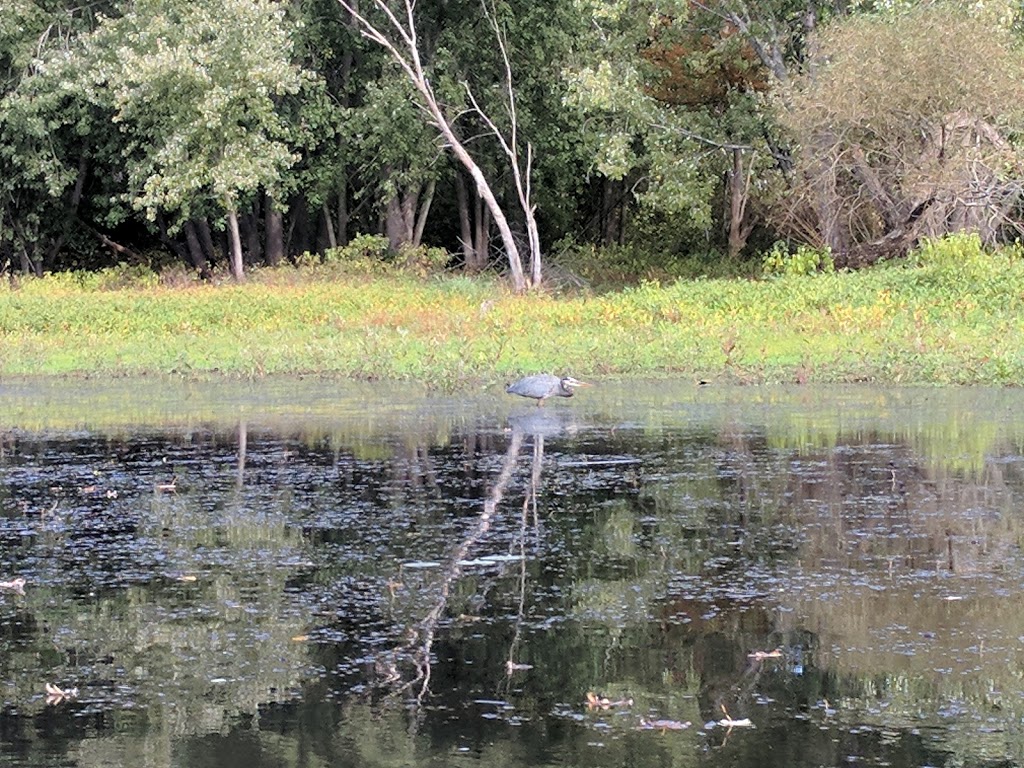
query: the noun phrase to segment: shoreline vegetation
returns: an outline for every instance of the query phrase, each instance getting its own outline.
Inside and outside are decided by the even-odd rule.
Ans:
[[[535,372],[569,372],[580,377],[676,376],[738,384],[868,382],[898,384],[966,384],[1015,385],[1024,380],[1024,260],[1018,247],[986,251],[968,235],[921,247],[904,260],[857,272],[819,272],[752,279],[703,279],[645,283],[611,292],[536,292],[517,296],[499,279],[336,264],[258,270],[243,284],[174,281],[135,266],[13,280],[0,287],[0,376],[135,376],[154,375],[254,377],[282,374],[412,381],[446,391]]]

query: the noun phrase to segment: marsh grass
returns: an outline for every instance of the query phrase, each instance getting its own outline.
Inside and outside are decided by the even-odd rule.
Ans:
[[[789,275],[763,280],[706,280],[654,283],[602,295],[512,295],[500,282],[484,278],[428,277],[392,272],[375,276],[319,266],[258,271],[242,286],[228,283],[165,286],[151,274],[61,275],[22,281],[0,289],[0,375],[77,374],[119,376],[155,373],[189,375],[219,373],[240,376],[311,373],[369,379],[413,379],[448,390],[467,382],[503,380],[526,371],[571,371],[577,375],[677,375],[742,382],[853,381],[1014,384],[1024,379],[1024,357],[1020,342],[1024,320],[1024,262],[1015,248],[989,254],[971,239],[927,245],[906,262],[856,273]]]

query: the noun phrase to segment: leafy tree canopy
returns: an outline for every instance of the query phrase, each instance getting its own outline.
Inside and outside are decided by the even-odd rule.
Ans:
[[[280,4],[266,0],[138,0],[121,18],[105,19],[87,42],[86,54],[95,60],[89,94],[97,103],[109,107],[125,138],[123,153],[129,180],[127,197],[152,220],[160,212],[176,213],[180,220],[189,218],[198,205],[211,201],[229,208],[252,196],[260,187],[273,188],[298,157],[290,144],[295,132],[280,113],[281,99],[297,92],[311,76],[293,62],[293,28]]]

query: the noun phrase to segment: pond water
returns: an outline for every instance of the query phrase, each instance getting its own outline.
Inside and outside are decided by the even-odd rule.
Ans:
[[[258,382],[0,381],[0,766],[625,766],[1024,765],[1024,393],[1018,390],[708,387],[669,381],[608,381],[539,409],[494,387],[452,397],[401,387],[274,379]]]

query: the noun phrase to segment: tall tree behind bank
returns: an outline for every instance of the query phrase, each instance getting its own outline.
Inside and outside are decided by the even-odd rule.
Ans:
[[[84,70],[72,54],[79,36],[95,28],[98,14],[109,11],[111,3],[96,3],[85,6],[12,0],[0,14],[0,169],[0,271],[17,266],[25,273],[41,274],[56,267],[61,250],[94,233],[79,226],[79,211],[88,201],[87,181],[109,153],[112,144],[105,134],[105,115],[87,102],[78,81]]]
[[[563,73],[571,86],[570,100],[585,116],[595,169],[636,203],[636,219],[653,218],[663,230],[682,230],[682,248],[700,247],[700,242],[721,244],[732,257],[743,251],[755,223],[757,198],[783,183],[787,152],[779,146],[777,122],[767,93],[790,76],[806,26],[805,15],[815,11],[805,3],[787,0],[753,3],[742,0],[648,0],[640,4],[623,0],[579,0],[578,6],[591,20],[589,36],[580,41],[576,64]],[[621,230],[624,218],[620,213],[616,225]]]
[[[356,3],[345,0],[338,1],[357,23],[363,35],[385,49],[415,88],[426,116],[443,138],[445,144],[472,178],[476,190],[484,201],[498,230],[505,249],[514,289],[523,292],[528,285],[517,240],[512,231],[504,207],[498,199],[481,166],[455,130],[455,117],[448,114],[431,83],[430,61],[425,60],[419,33],[413,0],[389,3],[384,0],[373,0],[372,7],[376,15],[361,11]],[[485,0],[481,6],[486,21],[493,29],[506,76],[504,90],[509,128],[507,133],[501,130],[490,115],[482,109],[471,89],[466,85],[467,108],[477,115],[497,139],[507,157],[524,223],[531,262],[531,280],[536,284],[541,280],[541,258],[539,238],[531,195],[532,149],[527,145],[524,151],[519,138],[515,88],[505,38],[494,7]]]
[[[225,219],[229,235],[231,273],[239,280],[242,276],[242,248],[238,217],[241,206],[251,202],[260,190],[276,191],[285,170],[299,159],[288,142],[292,134],[278,107],[283,96],[299,92],[304,73],[292,63],[293,44],[282,6],[268,0],[139,0],[120,18],[105,21],[87,41],[86,55],[94,60],[90,97],[110,110],[125,139],[122,152],[127,176],[125,199],[152,222],[167,219],[172,232],[209,210],[219,211]]]

